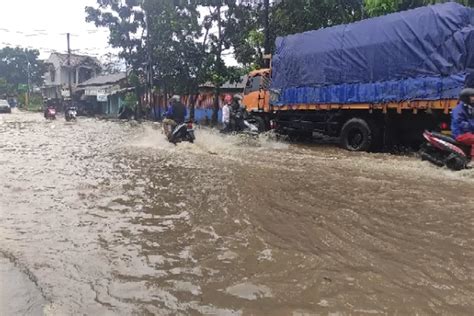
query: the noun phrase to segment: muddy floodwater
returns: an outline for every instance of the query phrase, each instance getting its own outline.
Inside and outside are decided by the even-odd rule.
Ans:
[[[394,315],[472,315],[474,308],[474,169],[456,173],[434,167],[413,157],[382,154],[350,153],[331,146],[306,146],[290,145],[265,138],[255,140],[223,136],[205,129],[196,130],[197,144],[167,144],[157,124],[102,121],[82,118],[76,123],[66,123],[61,117],[56,121],[45,121],[39,113],[16,113],[0,116],[0,315],[162,315]]]

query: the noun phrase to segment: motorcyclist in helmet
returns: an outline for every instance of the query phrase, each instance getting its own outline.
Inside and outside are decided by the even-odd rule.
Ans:
[[[471,156],[474,157],[474,88],[467,88],[461,91],[460,98],[460,102],[452,112],[451,117],[451,126],[452,136],[459,142],[471,146]]]
[[[163,124],[166,135],[169,139],[175,127],[180,124],[184,122],[187,115],[187,110],[184,104],[180,102],[180,98],[178,95],[174,95],[170,100],[170,104],[166,113],[165,114],[165,119],[163,120]]]
[[[52,104],[52,100],[48,99],[47,99],[45,103],[44,109],[43,113],[45,118],[47,119],[49,115],[49,110],[51,109],[55,109],[54,105]]]
[[[245,117],[246,112],[244,107],[242,107],[241,103],[242,97],[237,94],[233,96],[233,98],[231,106],[230,123],[232,130],[237,132],[242,130],[244,128],[243,125],[243,121]]]

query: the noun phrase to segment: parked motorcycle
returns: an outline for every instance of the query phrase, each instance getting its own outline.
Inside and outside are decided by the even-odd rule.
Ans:
[[[448,136],[439,133],[426,131],[423,135],[427,142],[422,147],[420,151],[421,158],[430,162],[437,166],[441,167],[445,166],[452,170],[458,171],[467,168],[467,166],[472,159],[470,146],[460,143]]]
[[[177,125],[169,136],[168,141],[176,145],[178,143],[183,142],[187,142],[194,143],[195,139],[194,129],[192,121],[188,121]]]
[[[74,121],[78,120],[77,119],[77,108],[75,107],[71,107],[67,109],[65,113],[65,118],[67,122]]]
[[[52,107],[48,107],[45,112],[44,115],[44,117],[48,120],[55,120],[56,118],[56,109]]]

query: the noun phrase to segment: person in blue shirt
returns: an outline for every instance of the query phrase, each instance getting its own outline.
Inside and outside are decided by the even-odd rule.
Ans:
[[[176,126],[184,122],[187,115],[187,110],[184,104],[180,100],[179,96],[176,95],[171,98],[169,106],[167,112],[163,115],[166,117],[163,121],[164,129],[167,137],[170,138],[170,136]]]
[[[451,126],[452,136],[459,142],[471,146],[471,156],[474,157],[474,93],[474,89],[470,88],[462,90],[460,98],[460,102],[452,112],[451,117]]]

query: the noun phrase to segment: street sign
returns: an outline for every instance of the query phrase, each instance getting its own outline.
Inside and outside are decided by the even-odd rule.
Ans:
[[[27,92],[28,90],[28,85],[26,84],[19,84],[18,86],[18,90],[21,92]]]
[[[62,89],[61,92],[62,97],[67,98],[71,97],[70,96],[70,91],[67,89]]]
[[[100,102],[107,102],[108,100],[108,95],[106,94],[98,93],[97,96],[97,101]]]

